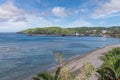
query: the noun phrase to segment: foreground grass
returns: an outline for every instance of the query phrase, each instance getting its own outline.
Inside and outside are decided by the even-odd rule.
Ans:
[[[100,74],[97,76],[99,76],[99,80],[120,80],[120,48],[114,48],[113,50],[109,51],[106,55],[101,57],[101,58],[104,62],[101,68],[100,68],[96,71]]]

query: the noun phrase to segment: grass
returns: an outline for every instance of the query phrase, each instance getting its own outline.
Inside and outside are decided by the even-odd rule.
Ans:
[[[55,55],[59,63],[59,67],[57,68],[55,73],[51,73],[47,72],[41,73],[34,77],[33,76],[33,80],[89,80],[89,78],[93,72],[94,71],[94,67],[90,64],[86,62],[87,63],[84,63],[83,67],[79,69],[79,73],[77,75],[79,76],[76,76],[72,70],[69,66],[70,65],[66,65],[66,63],[64,59],[62,54],[60,53],[56,53]]]
[[[41,73],[34,77],[33,76],[33,80],[89,80],[90,76],[91,78],[92,73],[94,73],[96,71],[98,73],[97,76],[99,79],[100,80],[120,80],[120,48],[114,48],[105,55],[101,57],[101,60],[103,60],[103,64],[100,68],[96,70],[95,68],[94,70],[94,66],[89,63],[85,62],[83,66],[77,71],[79,71],[78,74],[75,74],[69,66],[70,65],[66,65],[66,63],[63,57],[64,56],[59,53],[56,53],[55,55],[58,61],[59,61],[59,65],[58,68],[57,68],[55,73],[51,73],[47,72]]]
[[[105,55],[100,58],[104,61],[104,62],[101,68],[100,68],[96,71],[100,74],[98,74],[99,78],[99,80],[120,80],[120,48],[115,48],[110,51]]]

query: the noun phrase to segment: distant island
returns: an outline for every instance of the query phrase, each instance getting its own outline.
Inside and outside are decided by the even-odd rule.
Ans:
[[[111,37],[120,38],[120,26],[114,26],[110,27],[106,28],[108,27],[83,27],[69,28],[54,27],[50,27],[38,28],[32,28],[20,31],[21,32],[18,32],[16,33],[27,34],[28,36],[39,35],[43,36],[41,35],[45,36],[43,35],[51,36],[96,36],[107,37]]]

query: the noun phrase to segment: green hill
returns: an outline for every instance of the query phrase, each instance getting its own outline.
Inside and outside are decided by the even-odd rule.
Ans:
[[[69,28],[54,27],[49,27],[39,28],[35,28],[27,29],[19,32],[17,33],[21,33],[29,35],[43,35],[58,36],[98,36],[113,37],[120,37],[120,26],[114,26],[112,27],[107,27],[109,28],[103,27],[83,27]]]

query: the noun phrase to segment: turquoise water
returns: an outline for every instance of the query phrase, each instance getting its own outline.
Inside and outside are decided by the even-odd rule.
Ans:
[[[56,65],[56,63],[55,58],[53,53],[58,52],[64,53],[63,54],[66,59],[79,55],[83,54],[92,50],[93,50],[112,44],[119,43],[120,41],[117,39],[113,38],[95,37],[59,37],[41,36],[27,36],[23,34],[9,33],[0,33],[0,80],[24,80],[23,77],[26,80],[29,80],[27,78],[38,73],[39,72],[43,71],[55,65]]]

